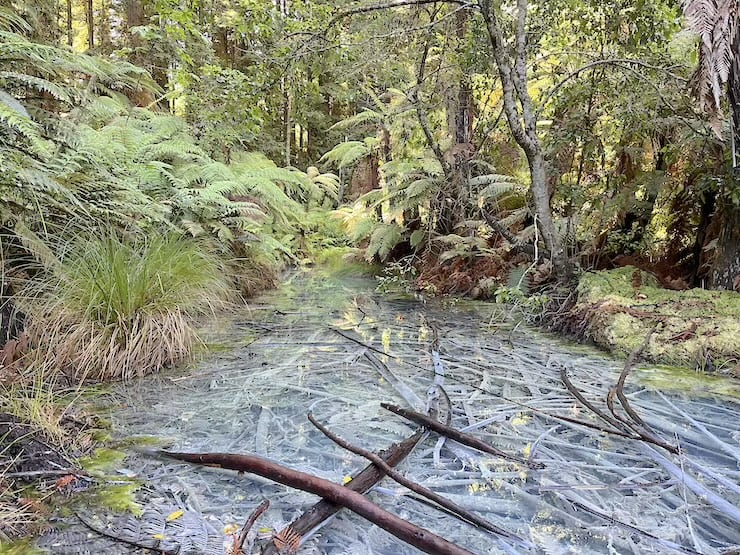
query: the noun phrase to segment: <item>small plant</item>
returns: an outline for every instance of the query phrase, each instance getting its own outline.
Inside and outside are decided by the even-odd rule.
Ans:
[[[203,251],[197,243],[173,234],[161,235],[125,241],[110,232],[105,238],[83,241],[73,244],[58,265],[30,289],[27,299],[30,318],[29,334],[40,359],[78,379],[126,379],[147,374],[188,359],[198,339],[192,324],[193,317],[219,306],[230,292],[220,261]]]
[[[550,299],[546,295],[537,294],[527,295],[520,287],[500,286],[494,293],[494,297],[497,303],[512,305],[516,309],[523,313],[527,320],[535,320],[541,317]]]
[[[375,289],[380,293],[400,292],[407,293],[412,293],[417,290],[416,285],[417,270],[413,265],[413,261],[410,256],[404,259],[386,264],[383,269],[382,276],[377,277],[378,284]]]

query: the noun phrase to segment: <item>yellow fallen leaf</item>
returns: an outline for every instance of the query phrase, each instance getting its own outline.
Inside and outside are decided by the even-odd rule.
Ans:
[[[236,524],[231,523],[233,524],[229,524],[224,527],[224,535],[228,535],[236,533],[239,528],[240,527]]]
[[[353,479],[352,477],[348,475],[343,478],[343,484],[347,484],[348,483]]]
[[[165,538],[166,537],[162,534],[154,534],[152,537],[155,539],[160,540],[164,540]]]
[[[272,531],[272,529],[268,527],[262,527],[258,529],[259,534],[260,533],[264,533],[262,534],[271,533]]]
[[[171,522],[176,520],[180,518],[184,515],[184,511],[182,510],[176,510],[168,515],[166,518],[166,522]]]

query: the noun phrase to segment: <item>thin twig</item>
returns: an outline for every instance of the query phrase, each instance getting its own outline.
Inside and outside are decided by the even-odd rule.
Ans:
[[[270,502],[269,500],[265,500],[254,509],[247,519],[238,537],[236,545],[238,553],[242,552],[244,544],[247,538],[247,535],[258,518],[269,508]]]
[[[469,447],[509,460],[534,468],[542,469],[545,466],[540,463],[532,462],[500,450],[474,437],[436,421],[423,414],[386,403],[381,403],[382,407],[401,416]]]

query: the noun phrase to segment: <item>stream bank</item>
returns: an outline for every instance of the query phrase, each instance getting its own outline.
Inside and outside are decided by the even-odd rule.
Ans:
[[[250,308],[214,322],[204,333],[208,342],[220,346],[196,365],[113,386],[88,404],[110,421],[125,458],[108,461],[106,479],[130,484],[133,513],[90,504],[77,508],[79,515],[64,516],[38,544],[52,553],[132,553],[130,546],[91,532],[77,517],[114,532],[181,549],[180,553],[220,553],[249,513],[266,497],[272,504],[258,528],[265,540],[317,499],[262,479],[156,459],[130,441],[152,437],[159,445],[185,452],[213,451],[253,453],[340,483],[365,463],[330,443],[305,420],[309,409],[337,434],[375,451],[408,436],[413,427],[380,409],[379,401],[414,407],[424,400],[435,376],[432,346],[436,335],[452,424],[511,454],[532,458],[546,468],[534,471],[431,436],[401,466],[402,473],[533,543],[532,552],[639,553],[688,552],[715,553],[736,543],[733,507],[740,504],[740,495],[726,484],[737,483],[738,403],[708,383],[703,390],[666,393],[651,387],[642,367],[628,382],[625,391],[638,414],[663,438],[680,441],[682,456],[556,419],[557,415],[597,422],[563,386],[562,369],[590,402],[602,405],[622,366],[585,346],[575,346],[516,323],[499,304],[475,301],[376,295],[373,279],[355,276],[332,277],[316,271],[293,273],[279,289],[257,298]],[[478,553],[523,551],[439,513],[391,482],[385,482],[370,495],[373,501]],[[316,535],[306,539],[301,552],[391,554],[418,553],[356,516],[344,512]],[[360,342],[346,340],[336,329]]]
[[[681,367],[708,373],[740,378],[740,294],[735,292],[698,289],[677,291],[662,288],[653,275],[634,267],[626,266],[615,270],[584,273],[559,312],[549,320],[550,326],[556,331],[580,340],[591,341],[600,347],[620,357],[626,357],[642,344],[651,328],[657,326],[641,354],[644,359],[657,364]]]

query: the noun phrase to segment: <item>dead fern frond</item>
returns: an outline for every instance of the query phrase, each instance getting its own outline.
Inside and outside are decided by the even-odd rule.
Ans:
[[[681,4],[689,28],[700,36],[699,57],[699,65],[692,79],[693,88],[701,107],[710,117],[710,124],[721,139],[721,100],[724,87],[728,81],[734,56],[733,47],[737,48],[733,41],[740,11],[738,0],[683,0]]]
[[[290,525],[273,536],[273,542],[281,555],[295,555],[298,551],[303,537],[295,531]]]

